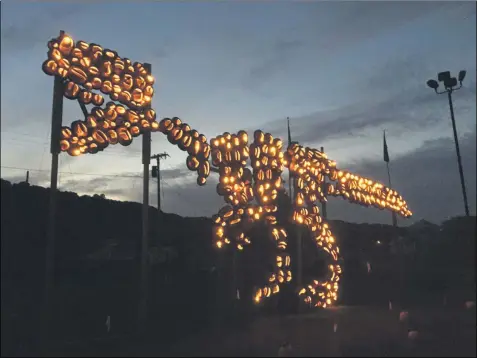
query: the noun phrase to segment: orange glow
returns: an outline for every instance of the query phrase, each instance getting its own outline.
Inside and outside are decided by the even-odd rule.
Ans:
[[[254,224],[262,220],[267,226],[270,239],[275,244],[274,249],[275,264],[266,284],[257,290],[253,298],[256,303],[279,292],[279,286],[292,281],[291,258],[287,251],[288,242],[286,230],[278,225],[277,218],[274,214],[277,210],[278,191],[283,190],[282,171],[287,167],[296,181],[294,203],[291,219],[295,224],[303,226],[311,233],[317,247],[328,254],[329,263],[326,277],[321,280],[313,279],[310,283],[299,289],[298,293],[308,305],[325,308],[332,306],[338,299],[339,283],[342,272],[339,255],[338,238],[334,236],[327,223],[322,217],[317,202],[327,202],[326,196],[339,196],[352,202],[365,206],[371,205],[378,208],[391,210],[405,217],[413,215],[402,197],[395,191],[371,180],[349,172],[336,169],[336,161],[328,159],[325,153],[293,143],[288,146],[285,153],[281,152],[283,143],[269,134],[258,130],[252,135],[253,141],[249,146],[247,133],[243,131],[233,134],[226,132],[211,139],[209,146],[205,137],[176,117],[172,119],[166,118],[159,123],[159,130],[166,135],[171,143],[188,152],[187,163],[188,170],[197,171],[199,185],[204,185],[212,167],[220,175],[216,190],[226,203],[213,218],[213,236],[217,247],[221,248],[234,242],[232,246],[242,251],[251,241],[246,235],[246,231]],[[246,166],[250,162],[251,170]]]
[[[43,63],[42,68],[44,73],[51,76],[60,76],[65,79],[64,96],[69,99],[78,100],[87,105],[90,104],[96,106],[82,122],[84,126],[76,124],[82,133],[78,136],[92,137],[93,141],[89,146],[83,145],[63,136],[61,140],[65,140],[69,143],[61,142],[61,149],[71,155],[76,156],[87,153],[95,153],[104,148],[104,143],[129,145],[134,137],[138,136],[145,131],[156,131],[160,129],[155,117],[155,112],[149,109],[154,92],[153,86],[154,82],[153,76],[147,72],[143,64],[135,63],[133,67],[130,60],[120,58],[116,52],[111,50],[105,50],[100,46],[87,43],[83,41],[75,42],[67,33],[59,36],[48,42],[48,59]],[[93,111],[104,104],[106,98],[102,95],[109,96],[110,101],[105,109],[111,109],[118,104],[116,100],[128,108],[117,106],[124,109],[123,113],[118,112],[108,117],[97,116]],[[99,137],[92,136],[93,128],[99,127],[105,130],[100,143],[95,139]],[[117,126],[115,120],[124,121],[122,126]],[[141,116],[140,126],[132,126],[133,123],[139,122]],[[72,125],[70,130],[76,130]]]

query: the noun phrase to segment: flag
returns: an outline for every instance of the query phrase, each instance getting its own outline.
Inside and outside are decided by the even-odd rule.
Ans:
[[[289,117],[287,117],[287,121],[288,135],[288,145],[290,145],[291,141],[291,137],[290,122]]]
[[[389,157],[387,143],[386,144],[385,130],[383,133],[383,149],[384,161],[388,163],[389,163]]]

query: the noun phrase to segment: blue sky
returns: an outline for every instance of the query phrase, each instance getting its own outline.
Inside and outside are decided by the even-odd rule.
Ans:
[[[337,161],[339,166],[379,180],[386,181],[385,165],[382,161],[382,131],[386,128],[395,187],[406,197],[416,216],[409,222],[423,218],[437,222],[463,211],[446,97],[435,95],[424,83],[447,69],[456,74],[466,68],[465,88],[455,93],[455,107],[471,208],[475,214],[476,32],[475,2],[260,2],[232,1],[212,2],[28,2],[2,0],[1,45],[2,75],[2,117],[1,148],[2,178],[17,181],[24,177],[24,171],[4,167],[30,168],[31,183],[48,186],[50,157],[48,143],[51,112],[52,79],[41,72],[41,65],[46,56],[46,42],[64,30],[78,40],[97,43],[135,61],[150,62],[157,82],[153,106],[161,117],[178,116],[209,138],[226,131],[263,129],[286,139],[286,116],[291,118],[294,138],[309,146],[324,146],[329,156]],[[109,147],[101,154],[76,158],[61,155],[60,171],[78,174],[60,174],[60,188],[86,194],[103,193],[114,199],[141,201],[141,179],[122,176],[141,174],[140,139],[128,147]],[[161,133],[153,134],[152,153],[166,151],[172,156],[163,163],[164,211],[188,215],[209,215],[220,209],[221,201],[212,182],[204,188],[195,187],[195,177],[187,175],[184,153],[171,145]],[[390,222],[389,215],[372,209],[365,210],[339,201],[330,203],[330,218],[361,222]],[[81,118],[80,106],[68,101],[65,105],[64,124]],[[155,204],[155,185],[151,182],[151,204]],[[442,175],[440,181],[430,174],[436,171]],[[433,202],[425,202],[424,197],[432,198]]]

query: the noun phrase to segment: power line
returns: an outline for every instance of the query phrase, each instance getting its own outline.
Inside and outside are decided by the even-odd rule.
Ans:
[[[25,134],[16,133],[8,132],[1,132],[2,136],[5,133],[11,133],[15,135],[20,135],[24,136],[29,138],[28,139],[24,138],[12,138],[10,137],[2,138],[3,141],[8,141],[33,144],[49,145],[50,143],[50,136],[48,132],[46,140],[38,136],[32,136]],[[133,153],[137,154],[141,154],[142,152],[138,150],[131,151],[129,150],[127,151]],[[40,139],[40,141],[31,140],[34,139]]]
[[[111,174],[88,173],[82,172],[66,172],[62,171],[58,173],[69,175],[85,175],[103,177],[112,177],[135,178],[142,178],[142,175],[133,175]],[[183,187],[179,184],[173,185],[169,183],[163,178],[162,180],[175,194],[180,196],[190,202],[189,198],[182,194],[179,190]],[[0,166],[0,167],[6,169],[19,170],[23,171],[27,170],[35,172],[50,172],[46,169],[31,169],[22,167],[4,166]],[[158,180],[155,178],[151,178],[151,180]],[[175,188],[179,186],[179,189]]]
[[[58,172],[63,175],[82,175],[102,177],[130,178],[142,178],[142,175],[132,175],[110,174],[87,173],[71,172],[62,172]],[[171,192],[192,205],[196,207],[197,203],[192,201],[189,197],[180,192],[181,186],[180,184],[173,185],[169,183],[164,179],[161,181],[168,187]],[[19,167],[7,166],[0,166],[1,168],[24,171],[27,170],[35,172],[49,172],[49,170],[35,169],[31,169]],[[153,180],[157,180],[156,178],[152,179]]]
[[[47,147],[48,147],[49,143],[50,142],[41,142],[31,141],[19,139],[7,138],[5,138],[1,140],[4,141],[10,141],[13,143],[8,143],[7,147],[8,146],[15,145],[25,147],[28,145],[35,145],[42,146],[43,148],[43,152],[42,156],[44,155]],[[119,156],[135,158],[136,158],[142,153],[139,151],[133,151],[127,150],[129,151],[125,151],[122,153],[116,153],[110,152],[106,153],[102,153],[102,155]]]
[[[1,134],[3,135],[7,134],[10,135],[21,136],[25,136],[31,138],[36,138],[43,139],[43,137],[26,133],[15,132],[11,131],[2,131]],[[48,129],[47,135],[47,139],[49,139],[50,138],[49,131]]]
[[[60,171],[62,172],[58,172],[62,174],[79,175],[102,176],[103,177],[115,177],[136,178],[142,178],[142,176],[138,175],[133,175],[111,174],[102,174],[96,173],[66,172]],[[27,170],[39,172],[49,172],[49,170],[43,169],[31,169],[19,167],[5,166],[0,166],[1,168],[17,170],[23,170],[21,171]]]
[[[180,192],[180,189],[183,187],[175,181],[177,183],[176,185],[172,185],[169,183],[164,179],[162,181],[170,190],[172,192],[182,199],[189,203],[195,207],[197,207],[198,203],[193,201],[194,200],[190,200],[190,197],[187,196]],[[197,212],[198,211],[194,210],[195,214],[197,214]]]
[[[41,168],[43,164],[43,160],[45,155],[48,144],[47,143],[43,145],[43,148],[41,157],[40,162],[38,168],[39,169]],[[46,141],[48,141],[50,137],[50,134],[51,128],[52,127],[48,126],[48,129],[46,137]]]

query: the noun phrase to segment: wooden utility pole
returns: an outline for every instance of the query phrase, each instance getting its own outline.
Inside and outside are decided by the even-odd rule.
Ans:
[[[50,186],[49,211],[46,242],[45,265],[45,281],[40,331],[41,346],[40,348],[43,354],[48,354],[49,344],[51,336],[52,316],[52,296],[54,285],[55,238],[56,218],[56,209],[58,173],[58,162],[60,151],[60,136],[62,123],[63,105],[63,91],[64,85],[63,78],[55,75],[54,82],[52,111],[50,151],[52,155],[52,159],[50,181]],[[64,31],[60,31],[60,35],[64,35]]]
[[[148,263],[149,235],[149,225],[148,221],[149,205],[149,168],[151,152],[151,132],[148,130],[144,132],[142,139],[142,153],[143,175],[143,195],[142,218],[142,234],[140,256],[140,285],[138,311],[138,321],[137,332],[140,334],[145,331],[147,319],[148,271],[149,267]],[[144,63],[144,67],[149,74],[151,74],[151,65],[147,63]]]
[[[155,159],[157,164],[157,204],[158,214],[160,214],[161,208],[161,183],[160,164],[160,160],[165,158],[170,157],[166,152],[164,152],[160,154],[156,154],[152,156],[151,155],[151,159]]]

